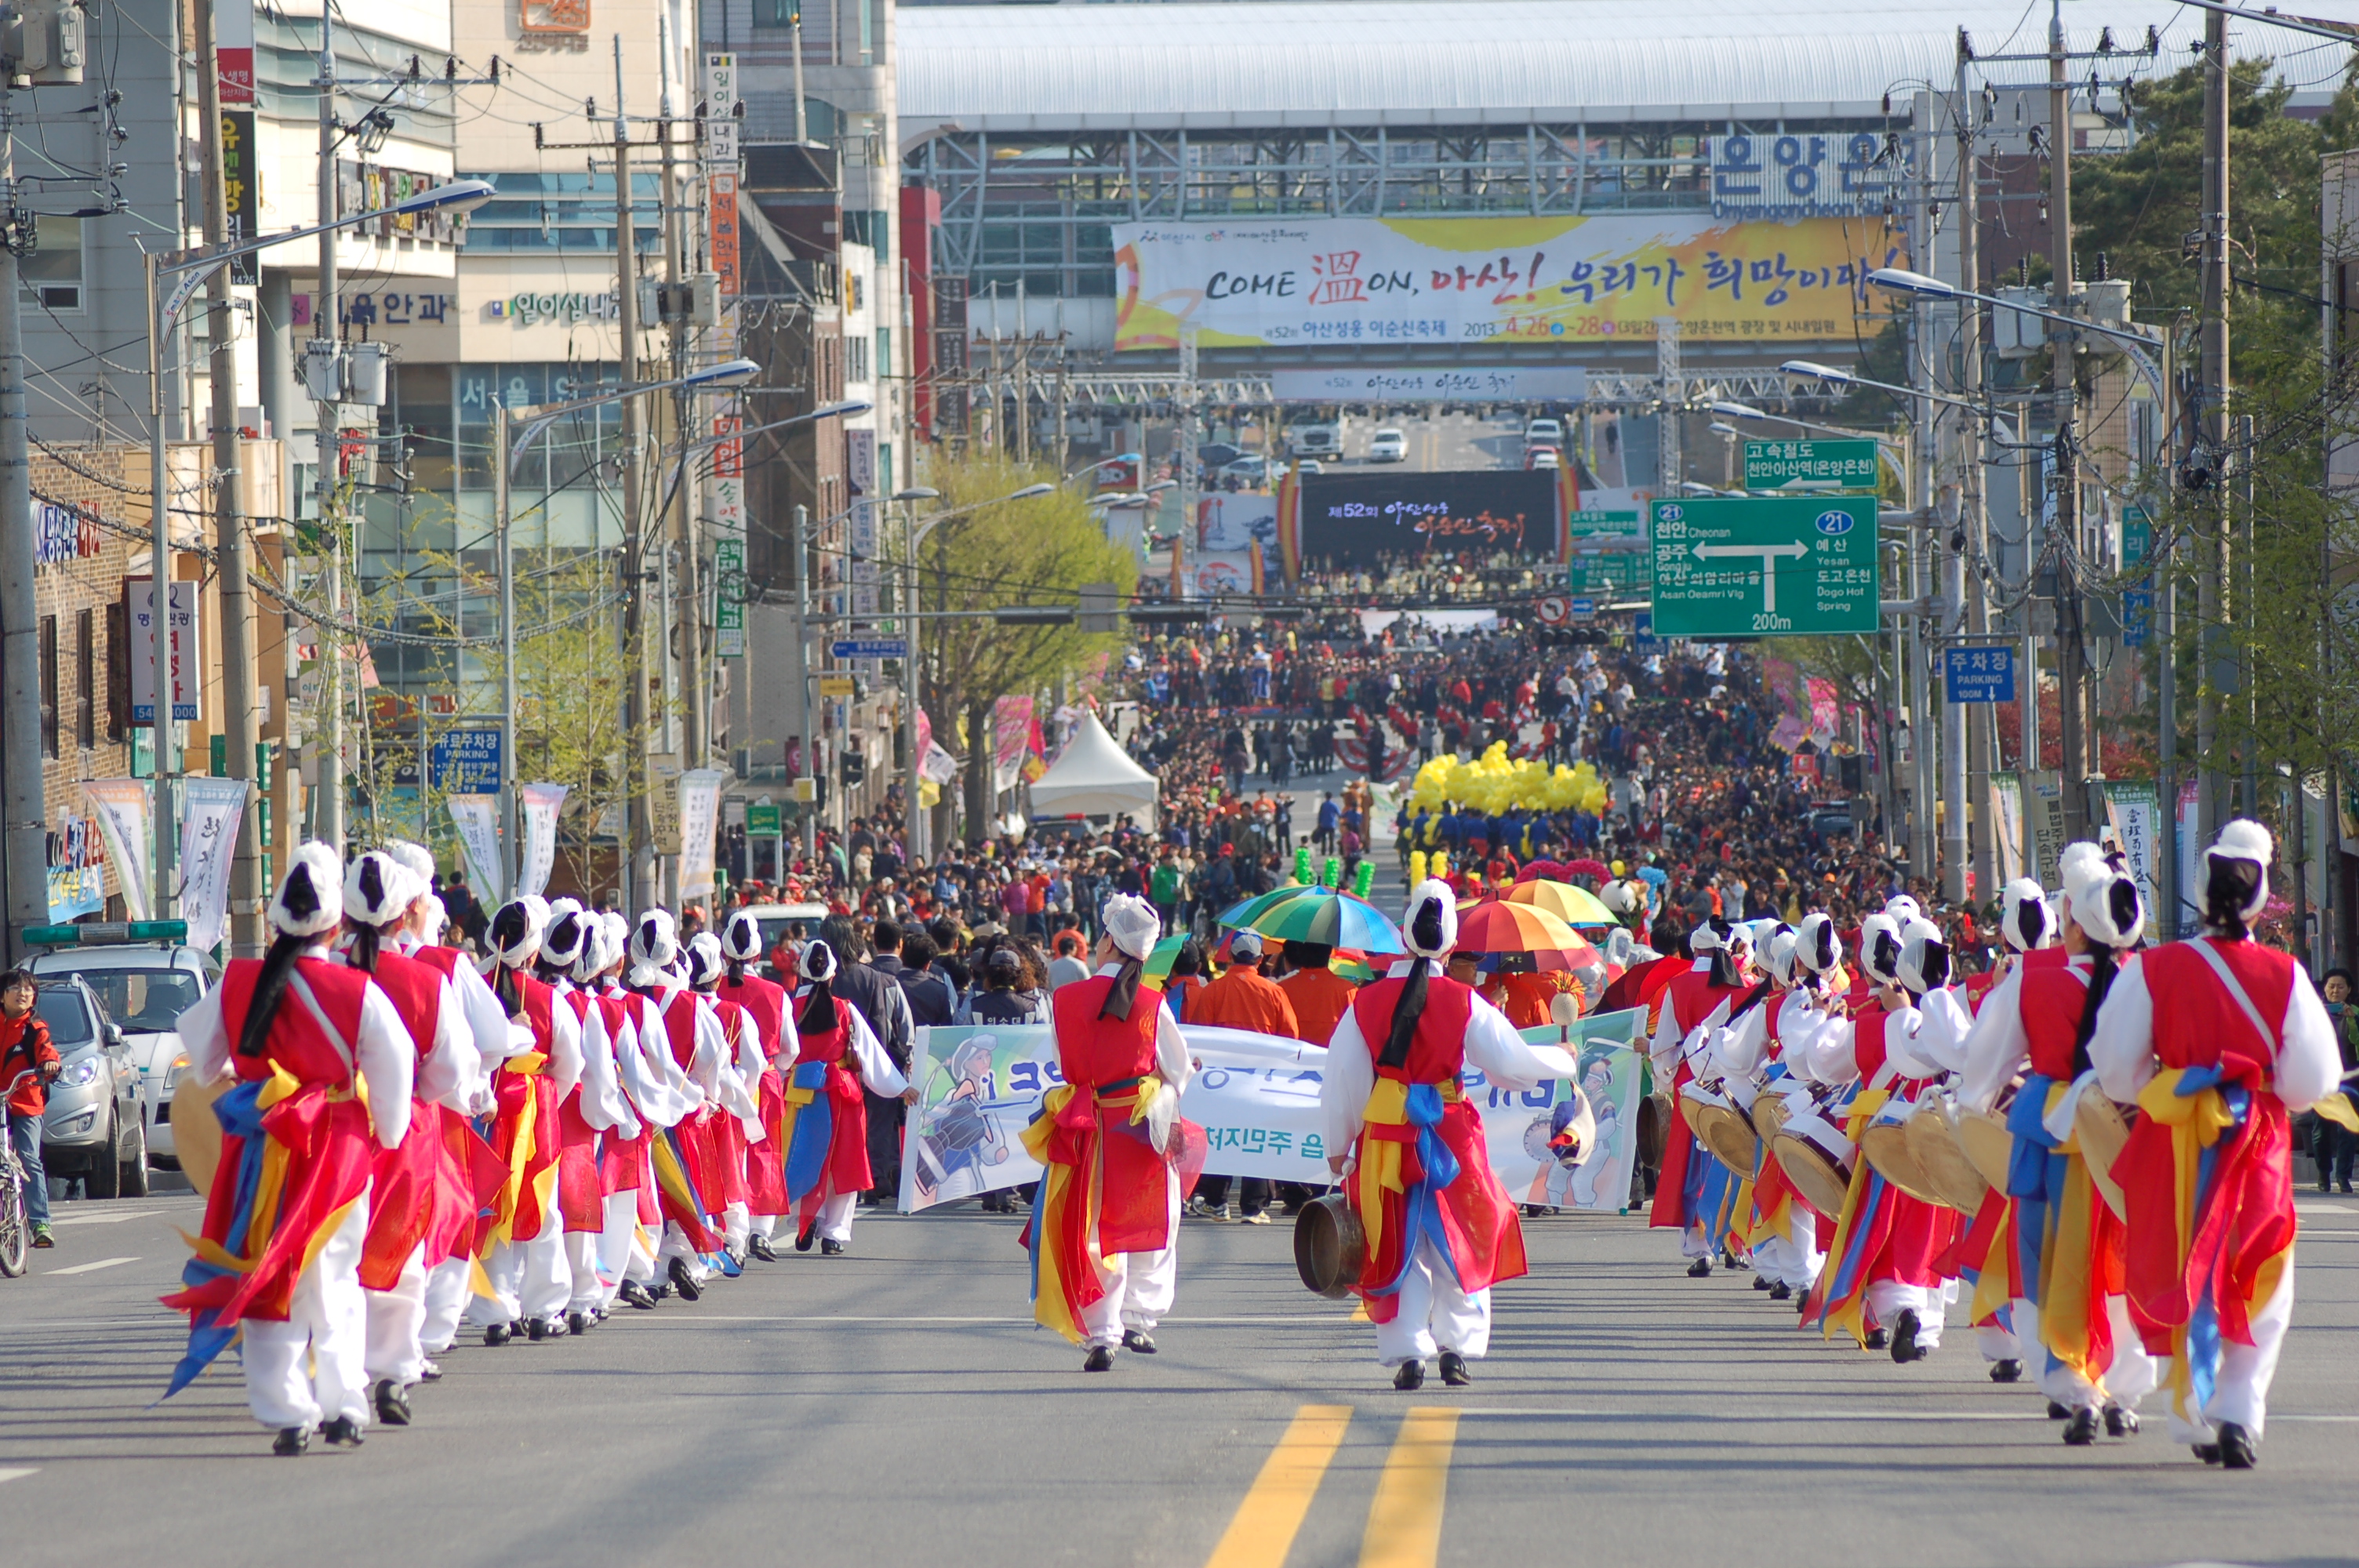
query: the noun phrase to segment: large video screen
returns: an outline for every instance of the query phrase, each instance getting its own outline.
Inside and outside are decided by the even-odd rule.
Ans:
[[[1557,547],[1558,473],[1544,470],[1438,472],[1353,471],[1307,475],[1300,480],[1299,537],[1302,558],[1308,567],[1372,565],[1386,557],[1514,555],[1538,559],[1554,558]]]

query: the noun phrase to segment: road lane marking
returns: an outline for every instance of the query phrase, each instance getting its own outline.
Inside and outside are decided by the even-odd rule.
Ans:
[[[119,1257],[92,1261],[66,1268],[42,1271],[46,1276],[58,1277],[86,1274],[139,1260],[136,1257]]]
[[[0,1468],[0,1484],[36,1474],[38,1467],[17,1467],[14,1468]]]
[[[1447,1407],[1419,1407],[1408,1411],[1386,1461],[1371,1507],[1359,1560],[1360,1568],[1432,1568],[1438,1559],[1449,1472],[1460,1411]]]
[[[1350,1406],[1306,1405],[1299,1409],[1266,1460],[1210,1559],[1206,1568],[1281,1568],[1326,1473],[1347,1431],[1353,1412]]]
[[[55,1227],[114,1224],[130,1220],[160,1217],[165,1211],[139,1211],[53,1216],[51,1223]]]

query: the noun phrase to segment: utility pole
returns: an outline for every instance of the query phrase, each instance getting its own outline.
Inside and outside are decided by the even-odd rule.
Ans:
[[[807,546],[810,510],[799,503],[793,507],[791,516],[791,545],[796,592],[796,664],[799,695],[804,775],[812,782],[812,799],[803,803],[802,822],[805,855],[816,859],[816,829],[821,793],[826,788],[816,741],[811,658],[810,649],[810,556]]]
[[[342,372],[336,233],[324,228],[318,240],[318,281],[307,367],[316,406],[317,458],[315,479],[318,522],[322,534],[327,621],[315,626],[322,679],[316,797],[311,813],[313,835],[343,855],[345,847],[344,724],[342,682],[342,519],[334,514],[341,457],[338,395]],[[332,7],[322,6],[317,88],[319,122],[318,222],[331,225],[338,216],[337,140]],[[158,779],[162,779],[162,746],[158,746]]]
[[[621,398],[627,620],[632,645],[628,661],[635,676],[625,723],[638,722],[639,741],[630,764],[636,774],[625,795],[630,804],[626,824],[625,894],[649,900],[659,895],[646,760],[654,726],[647,721],[650,668],[647,620],[646,565],[641,460],[644,437],[638,397]],[[615,184],[619,378],[626,387],[638,378],[637,276],[628,123],[625,112],[621,38],[614,38],[616,92],[614,124],[614,177]],[[663,619],[660,591],[654,598],[659,629]]]
[[[2056,432],[2054,442],[2055,523],[2050,541],[2057,548],[2057,609],[2064,838],[2068,842],[2083,840],[2089,833],[2084,721],[2084,654],[2077,563],[2081,553],[2074,375],[2075,335],[2072,327],[2051,322],[2049,338]],[[2060,317],[2072,312],[2073,239],[2071,200],[2071,88],[2067,79],[2066,41],[2060,0],[2052,0],[2049,41],[2050,117],[2049,200],[2052,258],[2051,310]]]
[[[674,394],[674,428],[683,454],[675,488],[674,534],[681,569],[675,621],[678,627],[679,690],[683,695],[683,767],[704,768],[709,758],[712,694],[706,689],[702,644],[706,634],[698,479],[693,443],[705,433],[693,427],[693,394],[684,385]],[[672,138],[673,106],[667,76],[659,103],[658,131],[661,162],[660,187],[666,221],[666,277],[674,287],[671,314],[666,320],[671,375],[675,380],[686,375],[692,321],[677,287],[688,277],[685,204],[678,180]]]
[[[5,811],[5,835],[0,835],[6,874],[6,929],[0,945],[14,964],[23,927],[48,924],[46,816],[38,674],[38,607],[35,586],[37,547],[32,510],[17,254],[13,243],[20,223],[13,169],[13,107],[6,73],[0,73],[0,199],[11,244],[0,244],[0,811]]]
[[[245,808],[234,838],[230,883],[230,937],[232,957],[259,957],[263,949],[263,900],[259,838],[259,782],[255,778],[257,739],[247,541],[239,506],[240,457],[232,268],[214,270],[208,283],[215,541],[220,576],[223,725],[228,777],[250,782]],[[196,0],[201,110],[203,121],[203,235],[209,244],[230,239],[222,141],[223,121],[214,0]]]
[[[2202,379],[2199,441],[2206,450],[2194,462],[2210,469],[2215,502],[2208,511],[2208,536],[2200,536],[2197,580],[2198,680],[2196,737],[2198,761],[2197,829],[2201,843],[2212,843],[2225,816],[2219,752],[2219,648],[2225,611],[2229,546],[2224,467],[2228,443],[2229,348],[2227,224],[2230,169],[2227,23],[2222,12],[2206,11],[2204,53],[2204,135],[2201,247],[2202,293],[2199,329]]]
[[[1971,805],[1971,853],[1975,899],[1985,903],[1997,895],[1999,885],[1990,784],[1995,737],[1992,706],[1978,702],[1965,710],[1965,797]],[[1966,541],[1965,557],[1955,564],[1955,579],[1963,596],[1968,632],[1979,643],[1990,634],[1989,601],[1983,572],[1987,569],[1988,528],[1984,490],[1984,458],[1979,429],[1969,429],[1963,448],[1960,521]],[[1972,102],[1966,91],[1966,55],[1961,50],[1957,77],[1958,134],[1958,232],[1960,284],[1966,291],[1980,292],[1978,222],[1979,173]],[[1982,387],[1979,305],[1962,301],[1958,329],[1963,397],[1974,402]]]

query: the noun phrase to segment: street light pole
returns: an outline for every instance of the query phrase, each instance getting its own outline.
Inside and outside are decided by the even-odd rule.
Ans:
[[[493,405],[495,506],[497,584],[502,630],[502,705],[500,729],[502,746],[500,824],[502,836],[502,898],[514,897],[521,870],[521,825],[518,810],[517,703],[515,582],[510,458],[512,412],[495,397]]]
[[[312,312],[313,337],[308,347],[315,408],[317,516],[322,537],[327,611],[332,622],[342,619],[342,522],[333,516],[337,472],[341,463],[336,393],[342,373],[338,260],[336,254],[337,189],[334,56],[332,7],[322,5],[318,89],[318,284]],[[332,624],[319,628],[316,645],[322,676],[317,794],[311,816],[314,836],[344,853],[343,723],[342,678],[342,631]],[[158,747],[158,781],[165,776]]]

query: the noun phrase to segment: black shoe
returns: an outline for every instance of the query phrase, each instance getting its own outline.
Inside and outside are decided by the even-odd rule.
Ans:
[[[1442,1350],[1438,1358],[1438,1369],[1444,1384],[1452,1387],[1467,1387],[1473,1380],[1465,1359],[1455,1351]]]
[[[1768,1287],[1768,1298],[1774,1302],[1784,1302],[1791,1299],[1792,1292],[1790,1285],[1783,1281],[1777,1281]]]
[[[772,1247],[767,1238],[760,1236],[755,1236],[749,1238],[747,1252],[754,1258],[765,1261],[779,1261],[778,1255]]]
[[[442,1376],[442,1371],[438,1363],[429,1357],[421,1361],[420,1381],[429,1382],[440,1380]]]
[[[2048,1401],[2046,1411],[2047,1418],[2052,1421],[2068,1420],[2071,1413],[2071,1410],[2060,1402],[2051,1400]]]
[[[1421,1388],[1424,1381],[1424,1367],[1421,1360],[1410,1360],[1401,1364],[1395,1375],[1393,1385],[1397,1390],[1413,1391]]]
[[[272,1452],[277,1456],[300,1456],[307,1451],[310,1435],[306,1428],[290,1426],[280,1431],[275,1440]]]
[[[803,1225],[798,1232],[794,1244],[795,1250],[799,1252],[807,1252],[811,1249],[816,1235],[816,1217]]]
[[[2141,1427],[2136,1413],[2117,1404],[2108,1404],[2104,1411],[2104,1424],[2108,1434],[2116,1438],[2136,1437]]]
[[[690,1275],[685,1260],[676,1257],[669,1261],[668,1271],[670,1283],[683,1301],[692,1303],[701,1298],[701,1289]]]
[[[1690,1265],[1687,1271],[1689,1278],[1701,1278],[1709,1277],[1712,1271],[1712,1263],[1709,1258],[1699,1257]]]
[[[2354,1192],[2354,1184],[2346,1179],[2339,1184],[2337,1191],[2340,1195],[2352,1195]]]
[[[846,1249],[842,1242],[830,1238],[823,1238],[820,1244],[820,1251],[822,1256],[831,1257],[840,1257],[845,1255]]]
[[[2246,1430],[2237,1423],[2223,1422],[2217,1425],[2219,1453],[2223,1469],[2246,1470],[2256,1466],[2257,1459],[2256,1446]]]
[[[2190,1450],[2195,1457],[2207,1465],[2217,1465],[2223,1463],[2223,1453],[2220,1445],[2215,1443],[2193,1444]]]
[[[2021,1360],[2013,1358],[2003,1358],[1993,1363],[1989,1369],[1989,1378],[1994,1383],[2009,1384],[2020,1381],[2024,1369]]]
[[[616,1298],[636,1310],[653,1310],[656,1303],[654,1297],[646,1286],[635,1281],[625,1280],[619,1286]]]
[[[674,1293],[672,1286],[668,1279],[664,1279],[648,1289],[651,1301],[659,1302],[669,1299]]]
[[[1111,1370],[1114,1366],[1114,1357],[1111,1348],[1102,1345],[1091,1346],[1085,1357],[1082,1368],[1086,1372],[1103,1372]]]
[[[567,1314],[565,1322],[568,1334],[576,1336],[586,1335],[592,1324],[592,1319],[585,1311],[571,1311]]]
[[[1871,1352],[1886,1348],[1888,1342],[1888,1336],[1883,1328],[1877,1327],[1868,1330],[1864,1342],[1864,1347]]]
[[[1767,1292],[1773,1288],[1773,1282],[1763,1275],[1756,1273],[1754,1277],[1752,1282],[1752,1288],[1756,1291]]]
[[[325,1422],[321,1429],[322,1437],[332,1445],[360,1446],[364,1441],[362,1431],[358,1423],[349,1417],[340,1416]]]
[[[1920,1325],[1919,1314],[1912,1309],[1905,1309],[1898,1314],[1890,1343],[1890,1357],[1896,1364],[1906,1364],[1923,1359],[1930,1354],[1931,1346],[1919,1344],[1918,1339]]]
[[[507,1324],[495,1324],[484,1326],[484,1344],[488,1347],[495,1347],[506,1345],[512,1337],[512,1331]]]
[[[549,1325],[545,1319],[537,1316],[529,1320],[527,1328],[527,1336],[529,1342],[538,1343],[548,1337]]]
[[[2074,1411],[2061,1433],[2062,1440],[2067,1445],[2085,1446],[2094,1444],[2100,1430],[2100,1421],[2096,1410],[2085,1407]]]
[[[1158,1353],[1158,1346],[1150,1335],[1134,1330],[1125,1330],[1122,1339],[1122,1347],[1136,1354],[1153,1355]]]
[[[389,1379],[377,1381],[374,1392],[375,1404],[379,1423],[389,1426],[406,1426],[411,1423],[411,1410],[405,1391],[400,1385]]]
[[[2322,1177],[2318,1183],[2318,1191],[2321,1194],[2330,1194],[2332,1189],[2331,1180]]]

